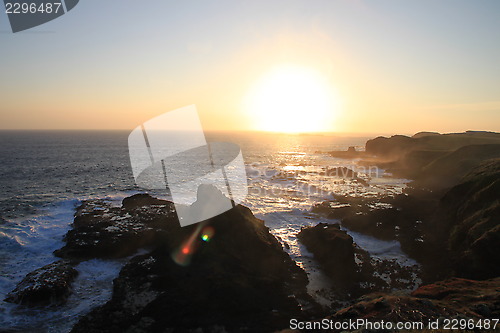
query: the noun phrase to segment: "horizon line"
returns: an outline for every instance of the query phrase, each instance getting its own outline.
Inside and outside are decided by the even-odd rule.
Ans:
[[[422,132],[428,132],[426,131],[421,131],[414,133],[410,133],[406,132],[402,133],[376,132],[342,132],[338,131],[326,132],[325,131],[319,132],[284,132],[274,131],[252,130],[248,130],[228,129],[224,130],[220,129],[207,129],[204,133],[245,133],[268,134],[280,135],[301,136],[324,136],[347,135],[366,135],[370,136],[375,135],[406,135],[410,136]],[[87,128],[83,129],[79,128],[70,128],[66,129],[60,128],[49,129],[41,128],[0,128],[0,132],[79,132],[77,131],[84,132],[108,132],[131,131],[134,129],[119,128],[121,129],[97,129]],[[446,134],[444,133],[438,132],[441,134]]]

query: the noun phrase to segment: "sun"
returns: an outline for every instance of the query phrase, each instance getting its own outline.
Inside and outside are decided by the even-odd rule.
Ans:
[[[245,103],[246,110],[254,121],[255,130],[291,133],[320,132],[332,131],[335,116],[338,111],[338,99],[332,86],[324,75],[310,68],[292,65],[283,65],[274,68],[259,79],[248,94]]]

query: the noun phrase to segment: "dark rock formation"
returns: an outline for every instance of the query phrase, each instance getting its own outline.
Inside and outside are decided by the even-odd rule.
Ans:
[[[366,141],[365,149],[368,154],[376,155],[380,157],[396,157],[401,155],[401,154],[414,149],[419,146],[417,140],[403,135],[396,135],[389,138],[383,137],[378,137],[374,139]]]
[[[489,144],[485,145],[471,145],[462,147],[454,151],[444,155],[432,161],[420,169],[422,170],[414,177],[415,181],[412,186],[419,187],[424,187],[434,189],[448,188],[458,183],[468,172],[477,167],[486,160],[493,158],[500,158],[500,144]]]
[[[442,317],[447,318],[455,317],[480,318],[498,318],[500,314],[500,277],[486,281],[478,281],[459,279],[451,279],[420,287],[410,295],[396,295],[376,293],[364,296],[356,303],[335,313],[330,319],[341,320],[352,318],[365,318],[372,321],[381,320],[393,322],[404,321],[421,321],[425,323]]]
[[[378,158],[365,160],[363,164],[375,164],[399,176],[416,180],[412,186],[434,189],[444,189],[454,185],[468,172],[486,159],[500,157],[500,133],[469,131],[465,133],[418,135],[411,137],[398,135],[389,138],[381,137],[367,141],[366,146],[367,155],[374,155]]]
[[[315,257],[335,283],[339,283],[346,287],[352,287],[351,284],[358,280],[357,271],[357,266],[355,262],[355,250],[352,237],[344,231],[340,229],[340,225],[333,224],[320,223],[313,227],[302,228],[297,237],[314,255]]]
[[[356,149],[354,146],[350,146],[347,151],[332,151],[328,153],[329,155],[333,157],[347,159],[351,159],[360,157],[364,156],[365,152],[360,151],[356,151]]]
[[[406,193],[394,197],[380,198],[353,198],[337,196],[337,201],[326,201],[314,207],[312,211],[334,219],[341,219],[341,224],[351,230],[368,234],[381,239],[388,240],[394,239],[400,241],[403,250],[423,265],[423,278],[427,283],[452,276],[479,279],[493,278],[500,275],[500,204],[499,200],[500,186],[500,159],[493,159],[475,168],[456,185],[442,196],[441,192],[409,189]]]
[[[288,320],[293,317],[305,318],[318,308],[306,292],[307,277],[304,271],[297,266],[283,250],[281,246],[262,221],[255,218],[249,209],[242,206],[237,207],[206,222],[182,228],[176,220],[168,218],[162,208],[155,213],[163,218],[165,232],[160,243],[156,244],[150,253],[134,257],[122,270],[114,283],[113,297],[106,305],[97,308],[83,318],[74,328],[74,332],[108,332],[135,331],[162,332],[170,330],[186,330],[200,328],[205,331],[216,330],[244,330],[265,332],[288,327]],[[150,210],[151,207],[135,207],[134,211]],[[203,234],[210,235],[205,243],[202,239]]]
[[[22,280],[12,292],[8,294],[5,301],[15,303],[32,306],[55,304],[60,304],[65,302],[70,293],[72,282],[78,274],[69,262],[62,260],[49,264],[30,273]]]
[[[439,215],[437,216],[434,230],[436,234],[445,236],[444,241],[448,243],[456,274],[462,277],[482,279],[500,276],[500,158],[486,162],[477,168],[462,179],[461,183],[450,189],[442,199],[440,203]]]
[[[323,215],[331,219],[341,219],[354,213],[356,209],[348,203],[340,203],[337,201],[323,201],[322,203],[316,204],[312,207],[311,212]]]
[[[313,207],[312,211],[332,219],[340,219],[342,225],[350,230],[366,234],[384,240],[398,240],[403,251],[423,265],[421,275],[424,281],[430,282],[450,276],[450,270],[446,244],[439,240],[435,239],[434,218],[438,204],[439,197],[433,192],[411,190],[399,195],[380,198],[336,196],[336,201],[326,201]],[[441,256],[435,256],[436,252],[441,253]]]
[[[423,169],[425,167],[435,160],[449,154],[449,151],[435,150],[410,150],[410,151],[401,156],[397,161],[392,163],[388,164],[390,170],[398,175],[405,177],[405,178],[414,179],[420,176]]]
[[[396,135],[389,138],[384,137],[380,137],[367,141],[366,148],[367,153],[387,158],[392,157],[398,157],[402,154],[414,150],[454,151],[462,147],[470,145],[500,144],[500,133],[486,132],[475,132],[469,131],[464,133],[455,133],[436,135],[417,135],[411,137],[400,135]]]
[[[419,132],[413,135],[412,138],[419,138],[427,136],[436,136],[441,135],[440,133],[436,132],[430,132],[422,131],[424,132]]]
[[[83,260],[94,258],[113,258],[124,257],[134,254],[139,248],[160,244],[168,231],[174,224],[178,223],[173,204],[167,201],[159,200],[148,195],[141,194],[124,199],[122,207],[111,207],[109,203],[90,201],[84,202],[76,211],[73,227],[65,236],[66,245],[55,252],[55,255],[64,258]],[[167,221],[171,221],[170,225]]]
[[[350,300],[368,292],[394,289],[412,289],[416,286],[414,282],[418,272],[418,267],[403,267],[394,261],[385,261],[375,260],[370,257],[369,253],[359,248],[353,241],[352,237],[342,230],[338,224],[331,224],[321,223],[313,227],[302,228],[297,238],[313,253],[315,258],[320,264],[327,275],[332,279],[334,286],[334,292],[338,299]]]
[[[131,210],[143,207],[158,206],[168,206],[172,204],[168,201],[159,199],[153,197],[148,194],[140,193],[123,199],[122,203],[122,207],[127,210]]]

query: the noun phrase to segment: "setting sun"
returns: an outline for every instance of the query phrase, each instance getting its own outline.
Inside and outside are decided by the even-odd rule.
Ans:
[[[338,111],[338,98],[326,77],[319,72],[305,67],[287,65],[275,68],[258,80],[248,95],[245,104],[247,110],[255,120],[255,126],[257,130],[292,133],[305,132],[319,132],[332,130],[334,117]]]

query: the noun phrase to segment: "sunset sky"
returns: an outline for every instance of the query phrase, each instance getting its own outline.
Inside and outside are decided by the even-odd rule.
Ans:
[[[204,127],[213,130],[255,130],[384,133],[412,133],[423,130],[446,132],[472,129],[500,131],[500,1],[443,0],[439,1],[349,1],[345,0],[311,1],[165,1],[83,0],[69,13],[42,26],[20,33],[12,34],[5,12],[0,12],[0,129],[131,129],[153,117],[185,105],[196,104]]]

